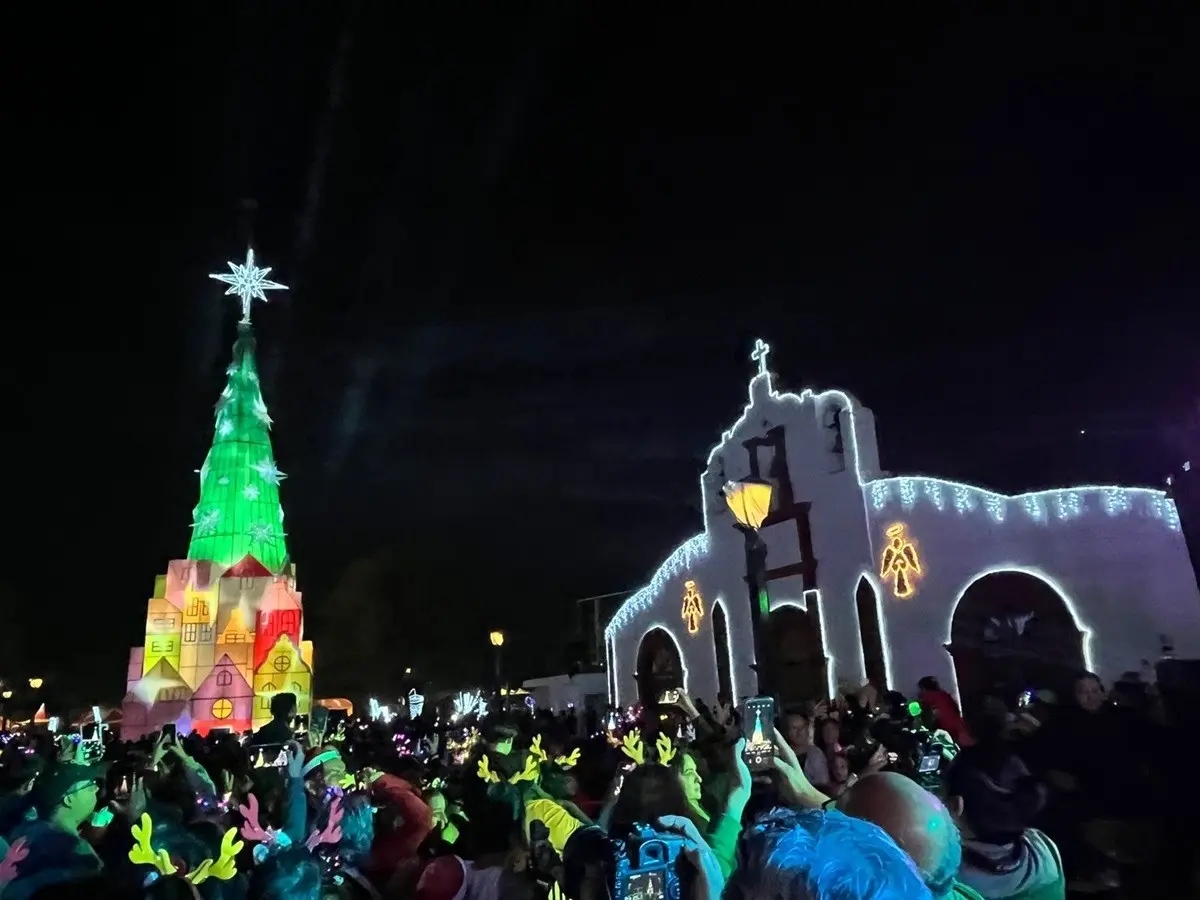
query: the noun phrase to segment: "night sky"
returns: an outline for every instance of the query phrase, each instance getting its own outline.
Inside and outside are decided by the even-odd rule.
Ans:
[[[960,11],[757,18],[741,4],[504,4],[391,4],[242,2],[193,5],[193,12],[103,7],[14,24],[7,60],[9,244],[6,379],[10,399],[3,462],[9,557],[3,571],[0,675],[46,674],[66,697],[88,676],[81,700],[120,698],[128,645],[139,642],[154,576],[185,551],[215,404],[234,337],[235,305],[207,275],[242,257],[250,231],[261,262],[292,289],[254,312],[292,551],[317,652],[318,694],[387,685],[408,665],[446,685],[485,674],[488,628],[509,629],[513,675],[560,672],[576,598],[639,587],[667,552],[700,527],[697,476],[709,449],[742,410],[754,337],[773,342],[773,366],[788,388],[843,386],[875,411],[885,470],[946,476],[1009,491],[1084,482],[1157,484],[1183,454],[1200,384],[1198,341],[1200,148],[1197,22],[1103,15],[968,18]]]

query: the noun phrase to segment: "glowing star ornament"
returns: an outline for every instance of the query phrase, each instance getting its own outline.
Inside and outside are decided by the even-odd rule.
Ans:
[[[923,574],[916,546],[905,534],[905,524],[899,523],[887,527],[885,534],[889,541],[882,554],[880,577],[891,580],[893,593],[899,600],[913,596],[916,577]]]
[[[240,265],[231,261],[227,263],[232,272],[227,274],[210,274],[209,278],[231,285],[225,294],[239,297],[242,305],[242,317],[239,322],[246,325],[250,324],[250,309],[252,301],[256,299],[267,303],[266,291],[289,289],[285,285],[268,280],[266,276],[273,270],[269,267],[261,269],[255,265],[254,249],[248,249],[245,263]]]
[[[695,581],[685,581],[685,589],[681,615],[687,627],[688,633],[693,635],[699,632],[700,622],[704,615],[702,598],[697,590]]]

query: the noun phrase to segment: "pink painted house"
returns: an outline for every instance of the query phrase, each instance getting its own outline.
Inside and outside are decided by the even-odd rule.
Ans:
[[[234,661],[227,654],[222,656],[204,680],[197,688],[192,698],[191,713],[194,731],[205,736],[214,728],[228,728],[236,734],[251,729],[254,696],[252,689]]]

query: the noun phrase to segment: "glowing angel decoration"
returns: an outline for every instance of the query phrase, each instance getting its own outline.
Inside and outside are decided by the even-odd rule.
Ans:
[[[681,614],[689,634],[696,634],[699,630],[700,622],[704,615],[702,599],[696,587],[696,581],[688,580],[684,584],[685,590]]]
[[[882,555],[880,577],[892,581],[894,595],[900,600],[912,596],[915,590],[915,579],[922,574],[922,570],[916,546],[905,534],[905,525],[898,523],[887,528],[886,535],[889,541]]]

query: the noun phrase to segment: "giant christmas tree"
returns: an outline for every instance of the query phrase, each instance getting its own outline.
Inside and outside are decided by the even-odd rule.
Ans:
[[[295,588],[295,572],[287,557],[279,484],[285,476],[276,466],[269,436],[270,420],[262,394],[255,362],[249,307],[254,299],[267,300],[265,291],[286,289],[265,277],[271,270],[256,267],[251,249],[244,264],[230,263],[231,273],[210,276],[229,285],[226,294],[240,297],[242,313],[227,380],[217,404],[213,442],[200,471],[200,499],[193,512],[192,534],[186,560],[172,560],[149,601],[144,644],[131,650],[122,732],[127,739],[158,730],[163,723],[180,721],[202,733],[220,727],[240,731],[259,726],[270,718],[270,699],[284,690],[296,694],[300,713],[311,708],[312,645],[302,639],[303,613],[300,594]]]
[[[239,323],[232,364],[227,369],[228,379],[217,405],[214,441],[200,471],[200,499],[193,512],[193,533],[187,556],[196,560],[211,560],[228,567],[250,554],[274,574],[280,572],[287,557],[279,483],[286,477],[275,464],[269,434],[271,420],[262,397],[254,356],[254,340],[249,323]]]

